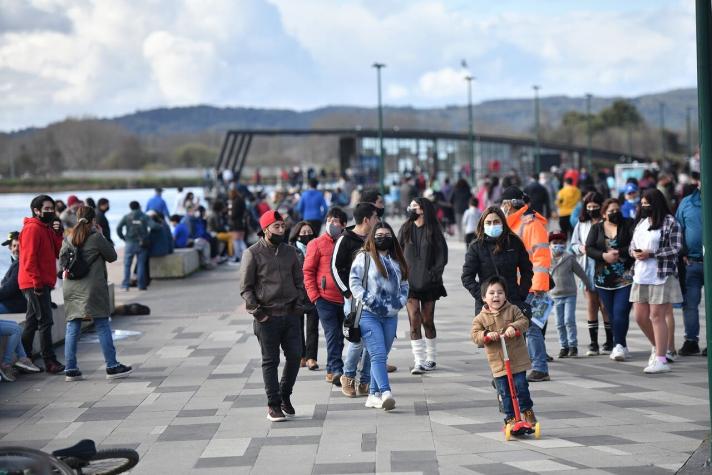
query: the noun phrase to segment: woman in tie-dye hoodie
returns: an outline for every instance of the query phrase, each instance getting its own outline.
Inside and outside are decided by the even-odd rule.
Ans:
[[[380,221],[370,232],[362,250],[355,258],[351,267],[349,283],[353,297],[363,302],[363,309],[360,321],[360,327],[363,340],[371,359],[371,382],[366,407],[379,408],[390,410],[395,407],[395,400],[392,395],[389,383],[386,363],[397,329],[397,314],[406,304],[408,292],[408,269],[400,246],[390,225]],[[364,283],[364,274],[367,267],[368,273]]]

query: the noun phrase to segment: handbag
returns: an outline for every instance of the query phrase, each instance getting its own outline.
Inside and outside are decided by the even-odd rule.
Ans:
[[[530,304],[524,301],[520,302],[513,302],[522,312],[529,321],[532,317],[532,308]],[[495,270],[495,274],[499,277],[501,277],[492,253],[489,253],[490,257],[492,261],[493,266]],[[509,292],[513,292],[515,290],[508,290]],[[551,279],[551,276],[548,277]]]
[[[363,302],[361,299],[351,298],[351,309],[349,313],[345,318],[342,327],[342,331],[343,335],[349,342],[356,343],[360,342],[361,338],[361,333],[359,325],[361,316],[363,309]],[[365,291],[367,288],[368,273],[371,259],[368,253],[364,252],[365,261],[364,266],[364,273],[362,279],[362,285]]]

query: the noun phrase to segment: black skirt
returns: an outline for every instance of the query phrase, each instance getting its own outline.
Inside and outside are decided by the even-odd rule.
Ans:
[[[434,301],[438,300],[442,297],[446,297],[447,293],[443,285],[442,284],[434,286],[432,288],[420,290],[409,289],[408,298],[413,298],[422,301]]]

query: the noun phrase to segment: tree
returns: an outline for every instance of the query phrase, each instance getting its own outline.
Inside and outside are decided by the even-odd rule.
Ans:
[[[635,106],[624,100],[616,100],[612,105],[602,110],[599,114],[599,116],[603,124],[604,128],[613,127],[623,127],[627,125],[637,126],[640,125],[644,122],[642,117]]]

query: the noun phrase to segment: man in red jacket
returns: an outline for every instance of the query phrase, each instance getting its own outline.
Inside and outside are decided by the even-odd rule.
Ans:
[[[53,348],[51,331],[53,323],[50,294],[56,283],[57,274],[56,263],[63,240],[63,231],[61,223],[55,212],[55,201],[47,195],[41,195],[34,198],[31,203],[32,218],[25,218],[19,239],[20,260],[18,278],[18,283],[27,301],[26,323],[22,335],[23,347],[28,355],[32,355],[32,349],[36,330],[39,330],[41,354],[44,360],[46,371],[53,374],[63,373],[65,366],[58,362]]]
[[[344,345],[342,327],[344,317],[343,308],[343,297],[332,277],[331,268],[331,262],[335,244],[348,220],[346,213],[339,208],[333,207],[326,213],[326,232],[308,243],[303,269],[305,289],[310,300],[315,303],[320,321],[324,330],[327,348],[326,382],[340,385],[340,377],[343,373],[343,365],[342,354]]]

